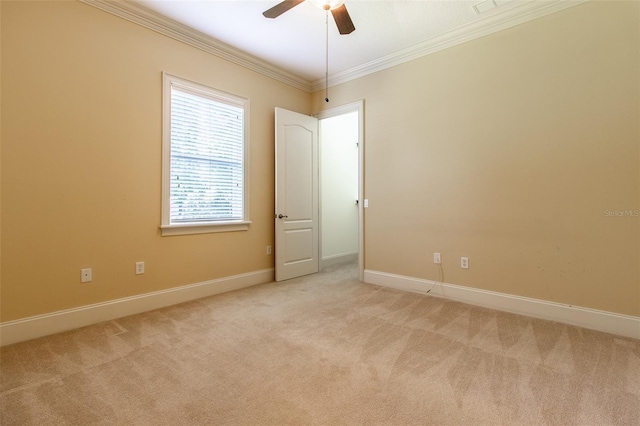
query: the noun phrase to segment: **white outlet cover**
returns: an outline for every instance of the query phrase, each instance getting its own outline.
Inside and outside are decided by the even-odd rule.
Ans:
[[[468,257],[461,257],[461,268],[466,269],[470,268],[469,267],[469,261]]]
[[[81,269],[81,283],[85,283],[93,281],[92,280],[92,269],[90,268],[85,268]]]

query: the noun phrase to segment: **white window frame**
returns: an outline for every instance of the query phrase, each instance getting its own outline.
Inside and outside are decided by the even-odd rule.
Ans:
[[[163,72],[163,115],[162,138],[162,214],[160,228],[163,236],[239,231],[247,231],[251,222],[249,218],[249,152],[250,104],[249,99],[244,98],[224,92]],[[243,132],[243,216],[242,220],[226,221],[212,221],[171,223],[170,210],[171,149],[171,90],[173,86],[207,98],[238,107],[244,109]]]

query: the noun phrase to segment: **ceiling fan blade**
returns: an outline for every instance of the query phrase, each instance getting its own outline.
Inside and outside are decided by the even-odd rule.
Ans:
[[[267,18],[275,18],[301,3],[306,0],[285,0],[262,13]]]
[[[355,27],[346,8],[344,4],[339,7],[331,10],[333,16],[337,26],[340,33],[344,35],[349,34],[355,30]]]

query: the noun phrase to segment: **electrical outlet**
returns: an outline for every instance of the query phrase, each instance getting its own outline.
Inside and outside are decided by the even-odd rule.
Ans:
[[[441,264],[441,254],[439,253],[434,253],[433,258],[433,262],[436,264]]]
[[[85,269],[81,269],[81,283],[85,283],[93,281],[92,280],[92,268],[83,268]]]
[[[266,247],[266,253],[267,255],[271,255],[272,253],[272,245],[271,247],[270,245]]]
[[[469,261],[468,257],[461,257],[461,268],[466,269],[470,268],[469,267]]]
[[[142,274],[144,274],[145,270],[145,262],[143,261],[139,261],[137,262],[136,263],[135,272],[137,275]]]

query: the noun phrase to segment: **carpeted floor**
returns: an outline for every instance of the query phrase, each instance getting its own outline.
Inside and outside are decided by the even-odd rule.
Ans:
[[[358,282],[356,268],[345,264],[321,273],[277,284],[271,283],[1,348],[0,421],[2,425],[112,424],[127,425],[300,425],[313,424],[336,425],[640,425],[640,341],[550,322],[484,309],[431,297],[376,287]]]

